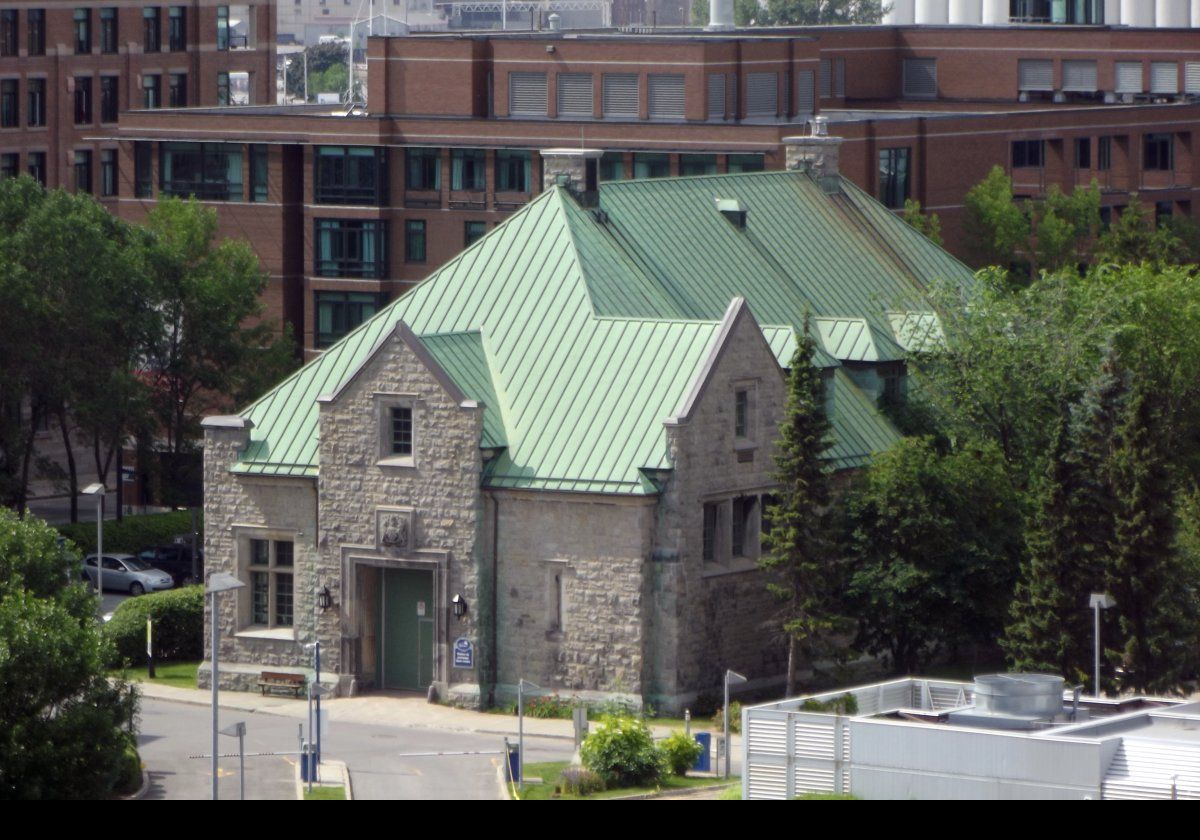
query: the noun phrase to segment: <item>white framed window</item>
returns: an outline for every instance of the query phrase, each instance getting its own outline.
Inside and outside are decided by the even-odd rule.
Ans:
[[[380,394],[376,396],[379,445],[379,465],[391,467],[415,467],[417,462],[418,442],[417,423],[419,415],[418,402],[415,395]]]
[[[238,543],[240,578],[248,584],[242,592],[240,623],[242,629],[250,631],[264,630],[290,632],[295,622],[295,553],[292,539],[266,531],[255,531],[240,535]]]

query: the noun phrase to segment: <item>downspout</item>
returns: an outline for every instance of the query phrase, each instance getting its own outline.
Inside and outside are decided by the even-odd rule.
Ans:
[[[488,707],[493,707],[495,703],[495,694],[498,677],[498,567],[499,501],[494,492],[487,494],[491,497],[493,508],[492,563],[491,607],[490,625],[491,641],[489,648],[489,676]]]

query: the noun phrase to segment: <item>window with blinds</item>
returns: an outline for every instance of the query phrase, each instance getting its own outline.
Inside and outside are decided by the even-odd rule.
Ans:
[[[1098,89],[1097,74],[1097,62],[1080,60],[1065,60],[1062,64],[1063,79],[1062,84],[1062,90],[1069,92],[1082,92],[1093,93]]]
[[[832,94],[832,62],[828,59],[821,59],[819,71],[819,92],[820,98],[824,99],[831,98]]]
[[[808,115],[815,113],[815,72],[810,70],[801,70],[796,73],[797,115]]]
[[[769,72],[747,73],[746,106],[746,117],[775,117],[778,112],[778,74]]]
[[[1143,93],[1143,67],[1141,62],[1115,62],[1116,93]]]
[[[605,117],[638,117],[640,101],[639,94],[639,78],[637,74],[604,74],[602,78],[602,112]]]
[[[902,92],[904,98],[917,99],[936,99],[937,93],[936,59],[904,59],[902,73]]]
[[[1054,69],[1052,60],[1032,59],[1023,59],[1018,61],[1018,90],[1023,91],[1054,91]]]
[[[531,73],[519,72],[509,74],[509,114],[516,116],[536,116],[545,117],[547,113],[547,78],[545,73]]]
[[[593,117],[594,113],[593,78],[592,74],[580,73],[559,73],[556,77],[556,107],[559,116]]]
[[[648,114],[651,119],[683,119],[685,114],[685,93],[684,76],[680,74],[649,74],[648,79]]]
[[[723,120],[725,116],[725,100],[726,78],[724,74],[709,74],[707,85],[708,91],[707,112],[709,120]]]
[[[1151,93],[1160,94],[1179,94],[1178,64],[1174,62],[1151,62]]]
[[[1200,62],[1187,62],[1185,66],[1185,92],[1189,94],[1200,94]]]
[[[845,60],[841,58],[834,59],[833,69],[834,73],[833,84],[833,95],[837,98],[845,98]]]

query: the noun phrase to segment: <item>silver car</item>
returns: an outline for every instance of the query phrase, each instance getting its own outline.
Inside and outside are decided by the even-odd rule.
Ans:
[[[105,554],[103,558],[103,581],[105,590],[125,591],[136,596],[148,591],[166,590],[172,588],[173,580],[170,574],[155,568],[134,556],[126,554]],[[84,571],[89,581],[95,586],[98,577],[95,554],[86,556],[84,563]]]

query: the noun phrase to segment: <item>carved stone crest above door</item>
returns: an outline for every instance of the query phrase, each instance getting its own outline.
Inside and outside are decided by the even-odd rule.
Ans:
[[[410,508],[387,508],[379,507],[377,511],[377,547],[380,552],[402,555],[411,553],[415,547],[415,511]]]

